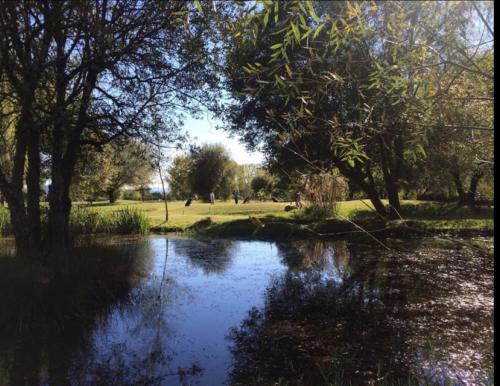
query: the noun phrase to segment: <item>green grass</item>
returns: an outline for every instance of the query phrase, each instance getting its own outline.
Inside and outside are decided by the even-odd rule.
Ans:
[[[289,203],[259,202],[252,202],[248,204],[236,204],[232,201],[217,202],[213,205],[205,203],[194,201],[190,207],[185,207],[183,201],[169,202],[169,222],[164,222],[164,204],[160,202],[151,202],[129,201],[122,200],[114,204],[98,203],[88,209],[101,213],[109,213],[126,207],[139,209],[148,217],[153,231],[185,230],[194,224],[210,217],[212,221],[210,225],[217,227],[223,234],[227,232],[231,233],[230,228],[234,226],[242,231],[255,228],[249,225],[248,216],[256,217],[265,222],[275,222],[284,221],[296,223],[305,223],[310,222],[296,211],[285,212],[284,207]],[[492,231],[494,226],[493,217],[493,208],[482,208],[478,212],[465,207],[453,212],[454,204],[445,204],[425,201],[405,200],[402,204],[401,216],[408,221],[408,225],[417,227],[424,230],[451,231],[469,230],[474,231]],[[369,199],[338,202],[337,215],[325,219],[324,223],[345,223],[347,218],[357,223],[373,222],[379,218],[373,210]]]
[[[210,235],[239,236],[277,235],[312,236],[306,229],[291,229],[288,223],[295,224],[296,228],[303,224],[309,224],[311,228],[320,233],[342,232],[355,229],[348,219],[371,230],[380,228],[381,220],[373,210],[369,200],[340,201],[337,206],[337,213],[322,219],[312,219],[307,216],[307,209],[285,212],[283,208],[290,203],[258,202],[254,201],[248,204],[236,204],[232,201],[218,201],[213,205],[206,203],[194,201],[190,207],[185,207],[183,201],[169,202],[169,221],[165,222],[164,202],[148,202],[121,200],[113,204],[98,202],[91,206],[83,203],[74,203],[70,223],[70,227],[73,235],[95,233],[128,234],[143,234],[150,230],[154,232],[182,231],[187,230],[206,231]],[[483,232],[491,234],[494,227],[492,206],[475,211],[465,207],[453,211],[454,204],[446,204],[426,201],[406,200],[402,202],[401,216],[406,222],[392,221],[386,224],[399,229],[403,224],[408,229],[412,228],[423,231],[452,233]],[[9,234],[10,228],[6,209],[0,207],[0,236]],[[256,217],[265,223],[275,223],[255,232],[257,228],[249,221],[249,216]],[[207,217],[211,219],[209,223],[205,221]]]

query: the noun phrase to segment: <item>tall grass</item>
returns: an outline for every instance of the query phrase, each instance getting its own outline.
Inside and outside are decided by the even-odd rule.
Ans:
[[[70,234],[74,237],[81,235],[104,233],[109,234],[147,234],[150,229],[150,220],[143,212],[135,208],[131,208],[127,207],[110,213],[93,211],[83,206],[74,206],[71,211],[69,221],[69,228]],[[0,236],[12,235],[12,228],[8,208],[0,207]],[[45,212],[42,217],[42,227],[45,233],[47,230],[47,217]]]
[[[111,227],[110,226],[111,232],[108,233],[123,234],[148,234],[150,227],[150,221],[148,217],[141,211],[135,208],[127,207],[114,212],[110,215]]]
[[[91,211],[84,207],[77,206],[72,209],[70,216],[69,225],[70,233],[75,236],[80,235],[86,234],[103,233],[107,228],[107,222],[106,216],[100,213]]]
[[[78,235],[99,233],[118,234],[147,234],[150,229],[150,222],[148,217],[141,211],[136,208],[131,208],[127,207],[110,213],[92,211],[84,207],[75,207],[70,216],[70,229],[73,235]]]

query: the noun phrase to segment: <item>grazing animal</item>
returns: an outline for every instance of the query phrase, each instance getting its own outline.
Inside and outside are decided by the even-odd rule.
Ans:
[[[190,198],[186,201],[185,206],[187,207],[191,205],[192,199],[193,198]]]
[[[251,200],[250,196],[247,196],[244,200],[243,202],[244,204],[250,202],[250,198]]]
[[[274,202],[280,202],[280,199],[277,198],[273,196],[272,198],[271,196],[271,200]]]

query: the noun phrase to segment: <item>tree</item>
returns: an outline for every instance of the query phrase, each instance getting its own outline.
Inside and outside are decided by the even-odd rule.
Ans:
[[[0,171],[0,190],[8,202],[18,254],[28,256],[40,255],[42,243],[40,225],[40,179],[42,159],[50,162],[51,191],[49,196],[48,231],[44,245],[51,251],[68,248],[69,242],[68,222],[71,207],[70,188],[78,158],[84,145],[101,146],[120,137],[139,137],[148,142],[170,129],[178,119],[179,108],[196,112],[200,103],[211,104],[218,99],[207,97],[216,89],[217,79],[213,64],[218,62],[219,45],[213,44],[217,31],[208,15],[212,10],[202,6],[203,13],[191,2],[151,2],[120,0],[112,1],[101,0],[88,3],[68,1],[36,3],[3,2],[0,8],[0,74],[2,113],[5,101],[12,101],[16,110],[8,115],[13,118],[13,133],[8,135],[8,151],[12,162],[8,165],[2,164]],[[25,205],[22,192],[24,181],[27,186],[27,201]],[[224,3],[217,10],[224,14]]]
[[[108,157],[108,152],[103,151],[99,152],[94,147],[87,145],[83,149],[75,167],[75,176],[72,181],[71,190],[71,200],[85,200],[92,204],[98,197],[105,193],[105,190],[110,181],[111,173],[111,157]]]
[[[428,129],[450,126],[451,121],[436,122],[431,112],[437,98],[444,101],[452,85],[456,85],[456,77],[450,76],[451,82],[445,86],[444,79],[458,70],[479,75],[483,84],[491,82],[492,72],[479,68],[469,52],[486,43],[481,37],[477,40],[469,39],[477,21],[475,6],[471,3],[373,2],[292,2],[259,2],[248,6],[234,29],[229,47],[227,71],[228,85],[236,102],[227,109],[228,130],[240,133],[250,146],[263,145],[275,167],[285,166],[321,173],[335,166],[351,184],[363,190],[381,216],[397,216],[400,210],[399,193],[411,177],[413,159],[426,155],[424,147]],[[390,211],[386,211],[381,201],[382,194],[375,181],[375,174],[383,175],[384,190],[389,200]],[[437,81],[428,75],[436,67],[441,77]],[[469,127],[462,122],[458,128],[465,130]],[[464,39],[469,47],[463,50]]]
[[[193,149],[191,156],[193,161],[191,173],[191,178],[193,185],[193,191],[201,197],[204,201],[208,201],[209,193],[213,191],[218,196],[225,199],[229,197],[234,186],[235,164],[230,158],[228,151],[222,145],[216,144],[206,144],[198,149]]]
[[[168,175],[167,179],[170,190],[174,197],[178,199],[188,199],[193,193],[193,184],[191,179],[192,175],[193,161],[191,157],[184,155],[180,155],[175,157],[167,171]]]
[[[123,145],[113,144],[109,144],[105,146],[105,157],[110,160],[110,169],[108,173],[108,183],[103,186],[103,190],[108,196],[110,203],[114,203],[121,189],[126,185],[139,187],[148,185],[151,181],[152,176],[154,172],[153,157],[152,151],[145,145],[130,141]]]
[[[129,186],[139,188],[149,185],[154,171],[153,158],[153,153],[149,146],[137,142],[133,140],[129,140],[121,143],[112,143],[104,145],[101,151],[96,151],[93,147],[87,146],[86,151],[83,153],[78,162],[77,174],[73,180],[72,188],[71,189],[75,197],[94,200],[96,196],[104,194],[108,197],[110,203],[114,203],[118,197],[120,192],[124,186]]]
[[[266,194],[270,194],[272,190],[273,186],[273,180],[271,176],[267,173],[260,171],[251,181],[251,185],[252,189],[255,194],[258,194],[258,192],[262,192]]]

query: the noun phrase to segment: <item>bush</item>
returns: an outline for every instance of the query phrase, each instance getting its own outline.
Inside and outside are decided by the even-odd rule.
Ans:
[[[10,221],[10,217],[9,212],[6,207],[0,207],[0,236],[5,236],[11,234],[12,232]]]

